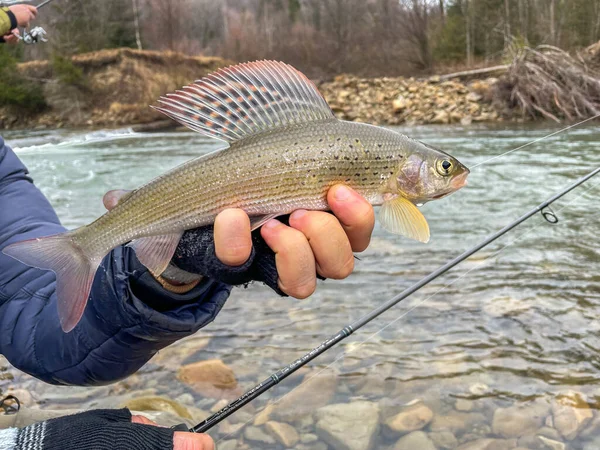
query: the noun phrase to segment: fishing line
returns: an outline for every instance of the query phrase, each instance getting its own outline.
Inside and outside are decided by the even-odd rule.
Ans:
[[[337,363],[346,356],[354,352],[362,347],[366,343],[386,329],[408,315],[414,310],[419,307],[445,289],[463,278],[473,271],[482,267],[491,259],[496,257],[508,247],[512,245],[543,225],[543,223],[532,227],[497,251],[480,262],[474,267],[462,274],[454,280],[448,283],[415,305],[410,308],[398,317],[380,329],[358,344],[351,350],[344,352],[333,361],[325,367],[319,370],[309,378],[276,400],[272,402],[272,406],[278,403],[301,386],[309,383],[314,379]],[[582,197],[600,185],[600,181],[573,199],[557,211],[560,212],[570,206]],[[244,423],[245,426],[257,417],[259,413]],[[229,434],[222,437],[217,443],[232,435]],[[544,216],[549,223],[557,223],[549,220]]]
[[[541,141],[545,139],[556,135],[587,122],[600,117],[600,113],[577,123],[564,128],[532,141],[516,148],[501,154],[493,157],[482,162],[474,165],[470,167],[471,170],[477,167],[497,159],[528,146]]]
[[[341,359],[358,350],[365,344],[389,327],[393,325],[442,291],[459,281],[475,270],[482,267],[509,247],[543,225],[543,223],[529,228],[528,230],[479,263],[474,267],[465,272],[455,279],[443,286],[415,305],[411,307],[406,311],[374,333],[359,343],[351,350],[344,352],[328,365],[319,370],[309,378],[270,404],[274,406],[301,386],[305,386],[317,377],[340,361]],[[557,211],[560,212],[570,206],[582,197],[600,185],[600,181],[576,197]],[[244,422],[244,427],[258,416],[259,412],[250,419]],[[220,438],[217,443],[231,436],[231,433]],[[551,223],[556,223],[547,219],[546,220]]]
[[[371,312],[341,330],[336,334],[330,337],[315,348],[279,371],[273,374],[237,399],[188,431],[192,432],[205,432],[248,403],[255,399],[303,366],[353,333],[392,307],[463,261],[536,214],[545,210],[553,203],[600,172],[600,167],[598,167],[520,217],[478,244],[459,255]],[[447,285],[451,285],[490,259],[540,225],[536,225],[488,258]],[[389,326],[402,318],[446,287],[445,286],[416,305],[364,341],[360,346]],[[594,185],[559,210],[559,212],[597,186]],[[307,380],[307,382],[338,361],[346,354],[344,353],[329,365]]]

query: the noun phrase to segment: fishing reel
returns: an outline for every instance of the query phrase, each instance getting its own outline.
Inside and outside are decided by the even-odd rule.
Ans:
[[[23,35],[19,37],[25,44],[30,45],[35,44],[39,42],[48,42],[47,35],[46,31],[41,27],[38,26],[31,29],[31,31],[23,30]]]
[[[36,44],[40,42],[48,42],[47,33],[44,28],[37,26],[29,30],[23,28],[18,38],[26,45],[31,45]],[[7,7],[19,4],[29,4],[33,3],[32,1],[22,0],[5,0],[0,2],[0,7]],[[36,6],[38,10],[54,0],[46,0]]]

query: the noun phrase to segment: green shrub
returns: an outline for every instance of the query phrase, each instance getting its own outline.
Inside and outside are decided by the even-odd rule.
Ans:
[[[41,86],[22,77],[17,70],[17,60],[9,51],[0,46],[0,106],[7,106],[18,110],[19,113],[37,113],[42,111],[47,106]]]
[[[55,54],[53,56],[51,61],[54,75],[57,79],[66,84],[84,88],[86,87],[87,83],[84,73],[82,69],[74,65],[71,59]]]

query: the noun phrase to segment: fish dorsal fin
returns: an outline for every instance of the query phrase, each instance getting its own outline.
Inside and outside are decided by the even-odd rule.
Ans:
[[[230,143],[252,135],[287,125],[335,118],[333,112],[314,84],[303,74],[291,66],[281,62],[271,61],[257,61],[223,68],[175,92],[162,97],[157,102],[161,105],[152,107],[192,130],[207,136],[224,140]]]

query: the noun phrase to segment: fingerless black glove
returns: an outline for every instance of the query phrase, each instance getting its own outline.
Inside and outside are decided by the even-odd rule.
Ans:
[[[131,422],[132,415],[127,408],[118,410],[94,410],[73,415],[52,419],[34,424],[21,429],[14,429],[12,446],[2,447],[20,450],[173,450],[173,429],[141,424]],[[6,432],[10,430],[3,430],[3,442],[7,439]]]
[[[214,243],[213,224],[184,232],[171,263],[178,268],[191,273],[198,274],[235,286],[247,284],[253,281],[262,282],[282,296],[288,296],[278,288],[278,274],[276,266],[275,254],[266,243],[260,233],[260,227],[252,232],[252,239],[253,247],[249,258],[243,265],[235,267],[223,264],[216,256]],[[288,225],[289,215],[277,217],[283,223]],[[325,278],[317,275],[320,280]]]

